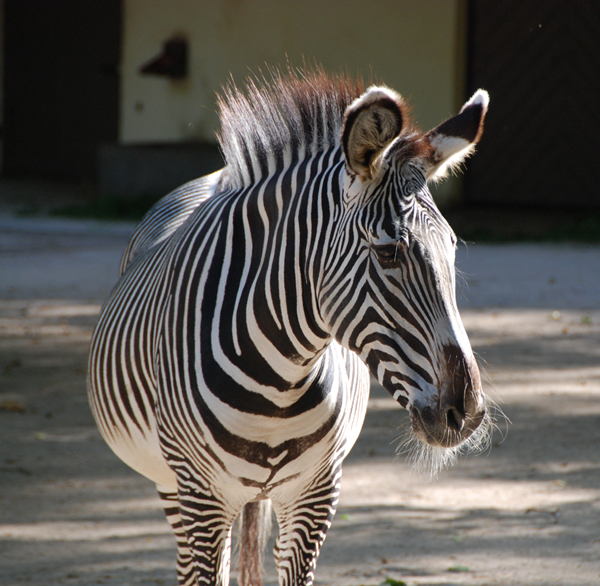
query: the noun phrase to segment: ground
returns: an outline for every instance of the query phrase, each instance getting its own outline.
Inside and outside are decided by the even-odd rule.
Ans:
[[[534,245],[473,245],[459,249],[458,265],[464,275],[459,280],[461,313],[484,373],[485,389],[503,409],[489,451],[465,458],[435,479],[414,474],[403,456],[395,456],[400,427],[406,426],[406,415],[382,389],[374,386],[363,432],[346,462],[339,510],[322,552],[317,572],[317,584],[350,586],[404,583],[410,585],[535,585],[587,586],[600,583],[600,253],[599,247]],[[175,545],[151,483],[124,466],[102,441],[89,412],[85,391],[87,347],[100,306],[116,279],[118,260],[132,225],[16,218],[0,216],[0,585],[175,584]],[[273,568],[268,569],[268,582],[274,583]]]

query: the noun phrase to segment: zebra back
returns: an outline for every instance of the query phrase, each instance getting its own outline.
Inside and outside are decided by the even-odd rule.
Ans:
[[[131,237],[120,261],[119,274],[121,277],[135,258],[145,253],[166,240],[180,227],[195,210],[199,206],[215,192],[222,173],[222,169],[212,174],[193,180],[181,186],[157,202],[144,216]]]

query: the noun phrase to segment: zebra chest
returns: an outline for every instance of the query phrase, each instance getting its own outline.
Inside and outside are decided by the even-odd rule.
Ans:
[[[236,385],[232,388],[219,388],[215,389],[200,385],[192,394],[201,419],[211,433],[224,437],[226,433],[231,441],[230,446],[234,452],[240,441],[245,441],[263,445],[271,450],[279,451],[279,447],[294,440],[303,441],[319,433],[322,428],[332,424],[339,414],[339,405],[345,388],[329,376],[305,389],[280,391],[270,388],[257,389],[253,390],[243,389]]]
[[[347,378],[342,376],[343,370],[340,366],[323,371],[306,389],[279,391],[272,389],[257,389],[250,391],[237,385],[210,388],[200,380],[187,390],[187,404],[191,406],[192,424],[199,433],[197,446],[186,442],[187,450],[201,450],[204,460],[213,461],[213,468],[226,470],[243,484],[265,490],[270,486],[295,477],[325,460],[335,460],[342,452],[355,418],[349,406],[349,388]]]

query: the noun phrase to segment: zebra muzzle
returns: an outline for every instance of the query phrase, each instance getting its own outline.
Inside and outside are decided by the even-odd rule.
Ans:
[[[485,418],[485,407],[471,413],[465,412],[456,406],[444,407],[433,407],[428,405],[421,408],[417,405],[412,405],[410,409],[411,419],[413,431],[418,439],[433,446],[449,448],[457,446],[469,438]]]
[[[419,440],[434,446],[450,448],[459,445],[470,437],[485,419],[485,401],[481,390],[479,374],[477,366],[474,362],[469,364],[461,356],[454,364],[444,384],[440,385],[436,391],[430,388],[427,393],[413,401],[409,408],[411,416],[413,432]]]

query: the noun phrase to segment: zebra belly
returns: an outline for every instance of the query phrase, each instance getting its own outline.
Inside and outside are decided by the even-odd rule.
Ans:
[[[89,400],[95,420],[104,439],[116,455],[130,467],[164,488],[176,488],[176,478],[162,454],[159,441],[155,407],[156,393],[152,361],[152,330],[148,322],[149,311],[147,304],[152,292],[150,288],[143,290],[143,282],[134,279],[139,267],[133,267],[120,282],[103,309],[91,342],[88,383]],[[145,295],[139,293],[138,288],[142,288]]]
[[[176,491],[177,487],[176,475],[168,465],[162,454],[155,423],[152,428],[143,433],[137,428],[133,429],[129,427],[127,431],[116,434],[112,437],[104,437],[105,440],[116,455],[126,464],[134,470],[165,489]]]

